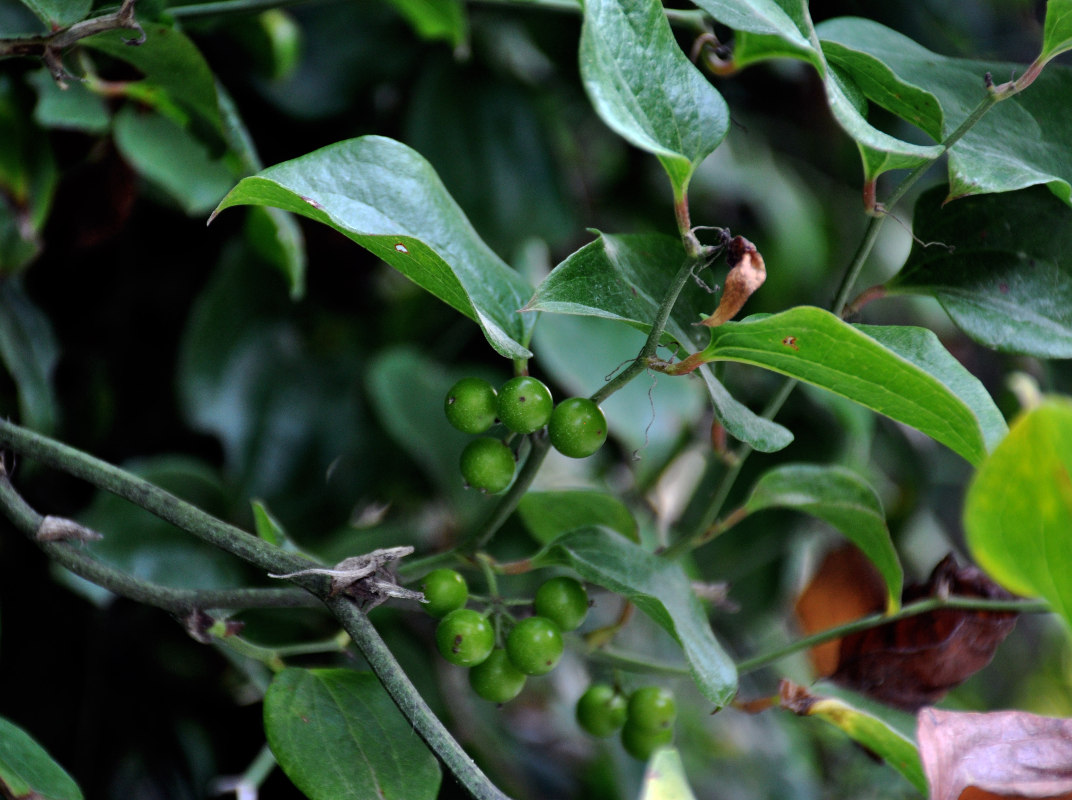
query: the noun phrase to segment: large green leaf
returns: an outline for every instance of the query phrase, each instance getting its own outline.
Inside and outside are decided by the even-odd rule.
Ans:
[[[853,471],[834,465],[788,464],[770,470],[761,476],[745,505],[749,513],[772,508],[789,508],[820,518],[834,526],[856,545],[875,565],[886,582],[888,593],[887,609],[892,613],[899,607],[903,581],[903,571],[890,537],[880,499],[869,484]]]
[[[264,727],[270,747],[283,771],[310,800],[431,800],[438,796],[441,774],[438,761],[412,729],[373,674],[345,669],[313,669],[287,668],[275,676],[264,699]]]
[[[0,717],[0,794],[6,797],[19,798],[32,798],[36,800],[82,800],[83,796],[78,786],[62,767],[53,760],[41,745],[23,730],[6,719]]]
[[[1072,627],[1072,400],[1052,396],[1014,422],[1006,438],[978,470],[969,487],[964,509],[964,526],[973,558],[994,578],[1016,594],[1044,597]]]
[[[866,108],[861,108],[859,100],[860,87],[834,63],[829,63],[810,17],[806,0],[696,0],[696,4],[735,30],[734,64],[739,67],[770,58],[790,57],[806,61],[817,70],[824,83],[828,105],[838,123],[856,142],[863,162],[865,179],[871,181],[887,170],[915,167],[941,155],[941,147],[921,146],[895,138],[875,128],[866,119]]]
[[[325,223],[355,241],[448,304],[479,323],[492,346],[506,358],[527,358],[531,319],[517,313],[532,292],[526,282],[495,255],[480,238],[430,166],[419,154],[397,141],[377,136],[367,136],[331,145],[294,160],[278,164],[240,182],[222,201],[214,213],[235,205],[257,205],[277,207]]]
[[[657,156],[670,177],[676,198],[682,196],[697,165],[718,146],[728,131],[729,113],[725,101],[680,49],[668,24],[661,0],[586,0],[580,48],[580,64],[583,83],[597,112],[608,126],[634,145]]]
[[[604,528],[587,528],[568,533],[553,542],[532,559],[535,566],[545,566],[555,564],[569,566],[585,579],[627,598],[669,633],[680,643],[694,679],[705,696],[719,707],[724,707],[734,696],[738,687],[735,664],[718,643],[689,579],[679,563],[658,557],[611,530]]]
[[[920,241],[913,248],[902,270],[885,286],[888,294],[908,293],[933,295],[959,327],[977,341],[996,350],[1028,354],[1043,358],[1072,358],[1072,211],[1049,191],[1039,186],[1009,195],[985,195],[944,205],[945,190],[940,186],[927,192],[917,201],[913,230]]]
[[[59,359],[60,351],[49,319],[26,294],[19,279],[0,280],[0,360],[14,380],[18,394],[20,419],[22,424],[44,434],[50,434],[55,427],[59,411],[52,387],[52,374]]]
[[[62,90],[46,68],[29,73],[27,80],[37,92],[38,100],[34,110],[33,118],[41,127],[76,130],[94,134],[104,134],[109,127],[110,115],[104,100],[89,90],[83,82],[72,81]]]
[[[145,42],[137,46],[126,44],[133,37],[130,31],[110,31],[83,40],[84,45],[131,64],[144,75],[144,79],[125,85],[126,94],[155,108],[178,125],[188,129],[208,147],[213,157],[221,155],[225,147],[214,75],[207,62],[192,41],[178,30],[159,23],[144,23]]]
[[[1043,44],[1039,59],[1048,60],[1072,48],[1072,0],[1047,0],[1047,7],[1044,27]]]
[[[583,527],[604,526],[614,530],[634,541],[639,539],[637,523],[628,507],[616,497],[610,494],[585,490],[568,490],[564,491],[531,491],[526,493],[518,505],[518,514],[531,535],[539,542],[545,544],[550,543],[563,534]]]
[[[990,72],[996,80],[1024,70],[1023,65],[950,58],[931,52],[910,39],[875,22],[857,18],[840,18],[827,21],[817,27],[828,61],[846,71],[872,101],[918,126],[935,139],[944,139],[957,128],[985,97],[984,74]],[[1072,202],[1072,105],[1072,69],[1050,66],[1026,91],[996,105],[951,149],[948,165],[950,197],[1015,190],[1044,183],[1066,202]]]
[[[90,12],[92,5],[92,0],[20,0],[27,6],[47,25],[50,30],[71,25],[84,19]]]
[[[982,385],[945,350],[931,331],[909,327],[851,326],[823,309],[802,306],[774,315],[758,315],[712,329],[710,345],[702,352],[703,361],[728,360],[761,366],[824,388],[919,430],[953,449],[973,464],[978,464],[1005,433],[1005,422]]]

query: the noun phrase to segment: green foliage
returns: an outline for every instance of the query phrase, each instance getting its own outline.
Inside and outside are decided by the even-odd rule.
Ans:
[[[71,778],[30,735],[7,719],[0,718],[0,784],[6,793],[16,797],[39,797],[51,800],[80,800],[84,797],[77,785]]]

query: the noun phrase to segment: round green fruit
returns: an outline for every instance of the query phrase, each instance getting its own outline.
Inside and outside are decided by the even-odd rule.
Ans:
[[[435,634],[438,649],[446,660],[459,666],[470,667],[480,664],[490,655],[494,646],[494,632],[491,624],[485,616],[474,610],[461,608],[448,613],[438,624]]]
[[[513,453],[507,446],[497,439],[483,437],[474,440],[468,444],[462,452],[460,459],[460,471],[467,485],[490,494],[495,494],[507,488],[513,480],[516,464]]]
[[[605,416],[599,407],[587,398],[575,397],[564,400],[556,406],[550,418],[548,430],[550,440],[553,447],[564,455],[574,458],[584,458],[593,454],[601,448],[607,437],[607,425]]]
[[[540,380],[527,376],[520,376],[509,380],[501,387],[498,397],[498,419],[512,431],[521,434],[529,434],[538,430],[548,423],[553,411],[553,401],[549,389]]]
[[[544,617],[534,616],[525,619],[515,625],[508,635],[506,642],[506,650],[513,665],[522,672],[528,675],[541,675],[551,671],[557,664],[563,652],[563,642],[561,633],[555,623]]]
[[[431,617],[442,618],[452,611],[464,607],[468,599],[468,587],[464,577],[456,571],[451,569],[438,569],[426,574],[421,583],[421,590],[425,597],[424,609]]]
[[[575,579],[567,576],[560,576],[544,582],[537,590],[534,601],[534,608],[537,615],[552,620],[561,631],[572,631],[579,627],[587,615],[589,604],[587,593],[583,585]]]
[[[466,434],[480,434],[486,432],[497,419],[497,395],[493,386],[485,380],[474,377],[468,377],[460,380],[451,387],[446,396],[444,404],[445,415],[452,426]]]
[[[660,748],[671,745],[673,740],[673,728],[651,730],[636,726],[629,718],[621,730],[621,742],[626,752],[637,760],[646,761]]]
[[[621,729],[627,719],[627,699],[611,685],[597,683],[589,686],[579,699],[575,710],[576,718],[580,727],[592,736],[603,738],[609,737]]]
[[[671,730],[676,716],[676,702],[672,692],[662,687],[648,686],[634,690],[628,701],[628,723],[637,728],[649,731]]]
[[[527,679],[525,674],[519,671],[510,660],[506,651],[502,648],[493,650],[486,660],[472,668],[469,673],[470,686],[476,694],[488,701],[496,703],[505,703],[516,697],[522,690]]]

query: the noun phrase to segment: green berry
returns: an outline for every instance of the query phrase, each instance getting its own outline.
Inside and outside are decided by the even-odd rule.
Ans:
[[[550,391],[540,380],[527,376],[520,376],[509,380],[501,387],[498,398],[498,417],[510,430],[520,434],[531,434],[546,425],[553,411],[553,401]]]
[[[422,580],[421,589],[425,597],[424,609],[431,617],[442,618],[452,611],[464,607],[468,599],[468,587],[464,577],[456,571],[451,569],[437,569],[427,574]]]
[[[537,590],[534,601],[535,612],[539,616],[545,617],[553,621],[561,631],[572,631],[579,627],[586,617],[589,605],[587,593],[583,585],[575,579],[567,576],[560,576],[544,582]]]
[[[494,632],[491,624],[485,616],[474,610],[461,608],[448,613],[438,624],[435,634],[438,648],[443,657],[448,661],[459,666],[470,667],[482,663],[492,651],[494,646]]]
[[[628,722],[638,728],[649,731],[668,730],[672,728],[677,712],[675,699],[672,692],[662,687],[648,686],[635,690],[629,698],[628,707]]]
[[[633,724],[632,720],[628,719],[621,731],[621,740],[623,747],[629,755],[641,761],[647,761],[657,749],[671,745],[673,740],[673,728],[649,730]]]
[[[451,387],[446,396],[444,407],[446,417],[452,426],[466,434],[481,434],[488,430],[495,421],[497,414],[497,395],[493,386],[485,380],[474,377],[468,377],[460,380]]]
[[[470,685],[476,694],[490,702],[503,703],[510,701],[520,693],[527,679],[525,674],[519,671],[510,660],[505,650],[500,648],[493,650],[486,660],[472,668],[469,673]]]
[[[460,471],[468,486],[492,494],[500,492],[508,487],[513,479],[516,463],[513,453],[507,446],[497,439],[483,437],[474,440],[468,444],[462,452],[460,459]]]
[[[564,455],[574,458],[583,458],[591,455],[601,448],[607,437],[607,425],[605,416],[599,407],[588,398],[575,397],[564,400],[556,406],[550,418],[548,430],[550,440],[553,447]]]
[[[529,675],[541,675],[551,671],[557,664],[563,652],[563,642],[561,633],[555,623],[543,617],[533,616],[520,621],[510,632],[506,641],[506,650],[511,661],[518,670]]]
[[[603,738],[611,736],[623,726],[627,717],[627,699],[610,685],[597,683],[589,686],[579,699],[575,711],[579,726],[592,736]]]

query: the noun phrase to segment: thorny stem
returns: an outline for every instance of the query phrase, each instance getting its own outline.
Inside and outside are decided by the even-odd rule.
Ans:
[[[875,614],[798,639],[785,646],[737,663],[738,674],[744,674],[758,670],[794,653],[849,635],[885,624],[939,609],[958,609],[995,612],[1046,613],[1053,610],[1045,602],[1025,600],[997,600],[953,596],[945,598],[930,598],[913,603],[892,614]]]
[[[350,635],[375,674],[416,732],[439,757],[460,783],[478,800],[508,800],[507,796],[494,785],[466,753],[427,704],[366,616],[347,597],[328,597],[324,602]]]
[[[133,577],[92,557],[77,544],[56,541],[42,542],[35,538],[44,518],[26,503],[12,485],[4,473],[0,478],[0,508],[12,523],[34,541],[53,561],[74,573],[114,593],[147,605],[163,609],[177,615],[184,615],[196,609],[230,609],[278,607],[306,607],[318,605],[316,599],[306,592],[295,588],[242,588],[226,590],[193,590],[172,588]]]

